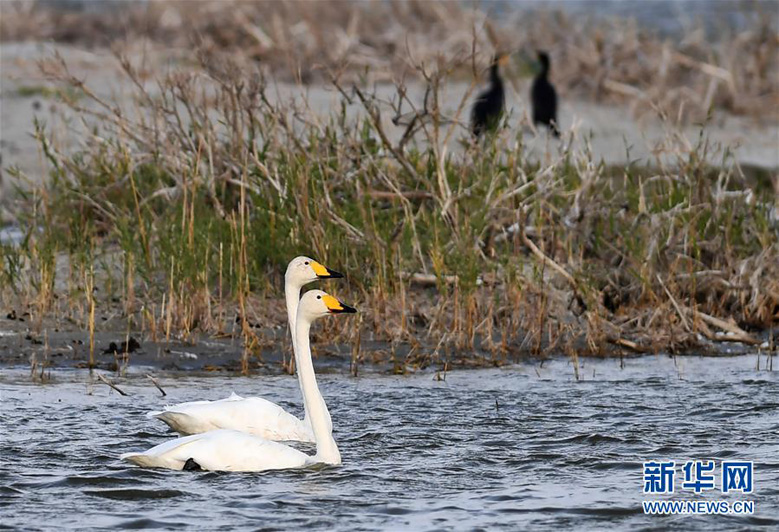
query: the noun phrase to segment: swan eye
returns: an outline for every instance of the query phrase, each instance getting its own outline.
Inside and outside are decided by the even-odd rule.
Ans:
[[[310,264],[308,260],[307,262],[306,260],[305,265],[309,265]]]
[[[321,301],[321,295],[319,295],[318,294],[317,299],[320,299]]]

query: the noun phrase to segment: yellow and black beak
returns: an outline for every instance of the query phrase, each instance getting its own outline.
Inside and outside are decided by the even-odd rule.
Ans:
[[[311,266],[315,273],[319,279],[338,278],[344,278],[343,274],[336,271],[330,269],[319,263],[315,261],[311,261]]]
[[[346,313],[357,313],[356,309],[345,304],[340,301],[334,297],[329,295],[323,295],[322,298],[328,309],[331,314]]]

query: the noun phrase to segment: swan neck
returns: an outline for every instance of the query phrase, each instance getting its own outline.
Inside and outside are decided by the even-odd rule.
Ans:
[[[295,325],[301,287],[289,281],[285,278],[285,296],[287,312],[288,322],[294,347],[295,339]]]
[[[300,377],[298,353],[296,347],[296,330],[295,326],[300,297],[300,292],[302,287],[295,283],[289,281],[285,275],[285,295],[289,329],[292,340],[293,352],[295,359],[295,365],[300,387],[302,392],[303,385]],[[309,413],[304,395],[304,423],[308,423]]]
[[[306,406],[309,420],[311,424],[316,444],[317,453],[314,461],[330,464],[341,464],[340,454],[332,434],[332,424],[329,412],[317,384],[311,354],[309,337],[311,322],[303,317],[297,315],[296,322],[296,339],[295,346],[297,353],[298,372]]]

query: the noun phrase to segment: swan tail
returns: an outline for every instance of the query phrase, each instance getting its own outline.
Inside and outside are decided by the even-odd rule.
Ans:
[[[141,467],[156,467],[158,466],[156,457],[148,455],[144,453],[134,453],[123,453],[120,457],[121,460],[127,461]]]
[[[199,467],[199,465],[193,459],[191,465],[189,460],[185,463],[178,460],[156,454],[140,453],[125,453],[120,455],[120,459],[126,461],[143,468],[165,468],[175,470],[181,470],[189,464],[190,469],[193,469],[193,465]]]
[[[153,416],[149,416],[160,420],[167,424],[170,428],[183,436],[189,435],[195,433],[188,428],[191,424],[191,417],[187,414],[175,411],[167,410],[168,411],[155,412]]]

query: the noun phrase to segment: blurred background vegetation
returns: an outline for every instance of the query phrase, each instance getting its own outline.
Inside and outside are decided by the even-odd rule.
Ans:
[[[276,305],[287,260],[303,252],[348,275],[347,283],[327,287],[362,310],[360,320],[330,320],[321,334],[330,341],[353,345],[356,358],[391,357],[417,368],[440,363],[501,364],[521,356],[564,353],[570,356],[718,349],[722,341],[773,346],[772,330],[779,318],[778,188],[776,167],[742,164],[733,147],[710,142],[709,131],[728,115],[775,133],[778,120],[776,3],[716,2],[722,17],[694,15],[702,3],[679,3],[687,18],[662,16],[678,2],[648,3],[661,11],[628,19],[602,8],[622,3],[562,3],[553,11],[538,3],[400,2],[111,2],[3,2],[0,34],[6,54],[21,41],[56,43],[35,59],[45,84],[18,86],[16,96],[55,101],[62,125],[28,117],[40,164],[40,175],[4,162],[6,224],[16,231],[0,243],[2,311],[27,312],[36,335],[52,327],[132,329],[155,341],[227,334],[243,339],[246,360],[273,335],[262,327],[285,320]],[[647,140],[647,156],[635,161],[627,144],[622,160],[606,160],[592,149],[594,135],[566,118],[560,143],[534,130],[522,112],[509,113],[496,134],[475,143],[466,132],[468,111],[490,57],[499,49],[514,57],[505,74],[518,102],[525,97],[533,51],[546,49],[553,58],[553,79],[563,100],[595,102],[603,121],[614,120],[609,108],[625,107],[631,120],[655,119],[659,136]],[[90,82],[67,47],[113,52],[110,61],[122,94]],[[327,106],[308,97],[318,87],[327,90]],[[115,317],[95,325],[95,309]]]

